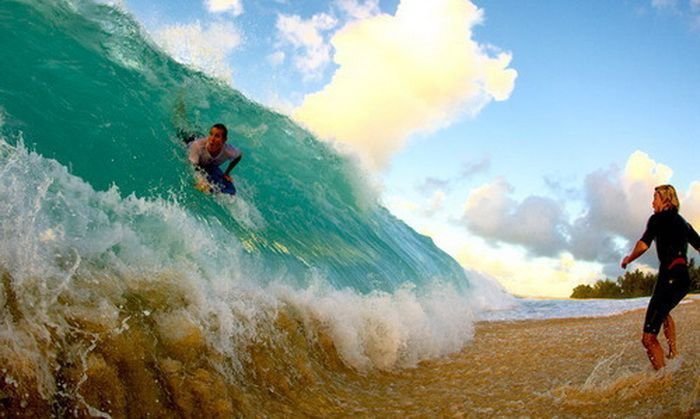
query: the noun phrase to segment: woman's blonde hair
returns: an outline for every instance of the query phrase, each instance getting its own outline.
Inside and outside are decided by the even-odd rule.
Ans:
[[[666,184],[655,187],[655,192],[657,192],[664,205],[664,208],[674,208],[679,211],[680,207],[680,203],[675,189],[671,184]]]

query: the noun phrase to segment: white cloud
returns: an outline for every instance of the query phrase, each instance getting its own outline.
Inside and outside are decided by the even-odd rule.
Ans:
[[[616,266],[622,253],[630,249],[619,249],[617,238],[623,238],[630,242],[635,242],[641,234],[651,211],[651,203],[654,186],[670,182],[672,170],[667,166],[656,162],[643,152],[635,151],[627,160],[624,170],[615,169],[594,172],[587,176],[584,185],[584,204],[588,210],[584,215],[573,221],[571,228],[569,249],[576,257]]]
[[[307,21],[296,15],[279,15],[276,24],[279,35],[284,42],[291,45],[301,53],[294,57],[295,67],[307,78],[312,78],[320,76],[325,68],[331,61],[331,47],[326,40],[323,33],[335,27],[338,23],[336,19],[325,13],[315,15]]]
[[[236,16],[241,15],[243,12],[242,0],[205,0],[205,6],[210,13],[218,13],[229,12]]]
[[[379,0],[367,0],[364,2],[360,2],[356,0],[334,0],[337,7],[352,19],[366,19],[380,14]]]
[[[582,201],[572,203],[585,209],[585,213],[569,218],[565,211],[568,202],[533,196],[518,200],[514,199],[514,188],[504,179],[497,179],[471,191],[465,202],[462,224],[466,229],[455,228],[453,222],[441,219],[429,211],[440,198],[438,194],[420,206],[400,196],[387,200],[387,206],[392,212],[421,232],[432,237],[436,244],[450,254],[467,269],[483,272],[494,278],[511,292],[518,295],[568,297],[575,286],[606,278],[615,278],[623,273],[619,265],[621,259],[640,237],[652,212],[651,203],[655,186],[671,182],[673,171],[669,166],[656,161],[646,153],[637,150],[629,156],[623,167],[596,171],[587,175],[581,191],[574,194]],[[681,214],[698,229],[700,225],[700,181],[695,181],[684,191],[676,184],[681,202]],[[657,265],[656,252],[650,251],[632,267],[655,271]],[[439,187],[444,182],[435,180],[435,186]],[[564,192],[568,198],[572,192]]]
[[[700,181],[695,181],[690,186],[688,191],[682,199],[681,204],[681,211],[686,219],[688,221],[700,232]]]
[[[621,243],[625,245],[636,242],[643,232],[646,221],[652,212],[651,203],[654,187],[669,182],[673,172],[668,166],[655,161],[645,153],[637,151],[630,155],[623,170],[615,169],[595,171],[586,177],[583,187],[583,205],[586,212],[571,221],[565,214],[565,203],[542,197],[530,196],[518,202],[510,197],[514,190],[505,180],[501,179],[473,190],[466,200],[463,221],[466,227],[473,233],[488,240],[519,246],[534,255],[553,257],[567,252],[577,259],[603,264],[608,271],[616,270],[621,255],[630,249],[620,247]],[[700,184],[693,184],[684,199],[684,211],[691,221],[700,218]]]
[[[338,68],[331,81],[323,90],[307,96],[294,117],[321,136],[352,147],[372,167],[381,167],[412,133],[433,130],[449,124],[456,118],[466,114],[475,115],[491,100],[506,100],[512,91],[517,72],[509,67],[511,54],[502,53],[492,57],[487,54],[486,49],[472,39],[471,28],[482,21],[482,12],[470,2],[462,0],[438,0],[431,2],[420,0],[401,0],[395,16],[382,14],[349,23],[334,35],[331,41],[335,49],[334,59]]]
[[[472,191],[466,201],[463,220],[472,232],[482,237],[508,243],[522,245],[537,255],[555,256],[561,252],[565,245],[565,239],[563,235],[563,228],[566,223],[561,205],[551,199],[542,197],[530,196],[518,204],[508,196],[514,190],[505,180],[501,179]]]
[[[167,26],[154,35],[156,42],[178,61],[191,66],[210,75],[232,83],[232,69],[228,61],[228,55],[242,43],[242,37],[238,29],[232,23],[214,23],[204,28],[199,22],[189,24]]]

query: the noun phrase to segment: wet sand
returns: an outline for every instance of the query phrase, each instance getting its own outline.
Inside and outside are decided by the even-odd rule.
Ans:
[[[478,323],[473,340],[457,353],[400,370],[362,372],[349,368],[339,357],[330,338],[319,323],[310,330],[290,311],[280,311],[273,325],[276,333],[260,333],[260,340],[239,350],[240,366],[208,345],[198,325],[171,308],[184,306],[176,288],[161,287],[130,299],[111,325],[96,324],[94,311],[79,311],[74,303],[62,302],[72,309],[63,313],[70,325],[70,331],[62,336],[38,333],[43,329],[24,320],[20,308],[8,297],[4,305],[4,331],[0,336],[0,417],[87,417],[98,414],[127,417],[403,417],[692,417],[700,408],[700,301],[687,302],[674,309],[680,355],[662,372],[653,372],[640,341],[644,309],[604,318],[594,318]]]
[[[477,324],[475,340],[459,353],[443,359],[423,363],[417,368],[389,374],[377,374],[368,380],[372,396],[356,398],[350,410],[368,415],[474,417],[507,416],[554,417],[588,417],[636,416],[692,417],[700,402],[700,358],[697,351],[700,346],[700,302],[695,301],[679,305],[672,313],[677,325],[678,343],[681,356],[667,365],[666,371],[653,372],[640,341],[644,310],[637,310],[613,317],[485,323]],[[666,350],[665,339],[660,335],[662,344]]]

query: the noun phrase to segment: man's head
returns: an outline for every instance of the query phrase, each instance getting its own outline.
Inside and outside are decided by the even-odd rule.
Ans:
[[[660,212],[667,209],[672,209],[679,210],[680,206],[679,200],[675,189],[672,185],[667,184],[655,187],[654,199],[652,203],[655,212]]]
[[[213,125],[210,129],[209,134],[206,145],[207,151],[213,156],[218,155],[221,151],[227,139],[228,130],[224,124],[218,123]]]

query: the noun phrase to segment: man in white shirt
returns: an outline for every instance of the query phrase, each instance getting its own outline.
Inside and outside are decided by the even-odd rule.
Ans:
[[[228,194],[235,195],[236,191],[230,173],[233,169],[240,161],[242,157],[242,153],[238,148],[226,143],[228,131],[225,125],[219,123],[213,125],[210,129],[209,136],[194,140],[189,143],[189,160],[200,171],[205,172],[207,180],[211,184],[210,192],[217,191]],[[228,161],[229,163],[225,171],[222,171],[219,166]]]

